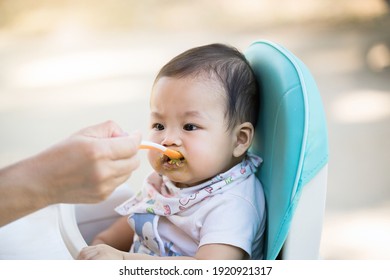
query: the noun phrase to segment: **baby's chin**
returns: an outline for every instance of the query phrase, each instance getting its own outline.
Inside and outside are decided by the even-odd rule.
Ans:
[[[198,185],[208,180],[209,178],[199,180],[194,178],[191,174],[188,164],[185,158],[179,159],[171,159],[164,155],[162,155],[154,161],[153,167],[155,171],[161,175],[165,176],[179,188],[186,188]]]
[[[163,174],[171,181],[172,181],[177,188],[188,188],[196,186],[205,182],[206,181],[210,180],[209,179],[205,179],[200,181],[199,180],[195,180],[192,178],[185,177],[184,179],[183,174],[178,175],[180,174],[168,173],[170,174]]]
[[[191,187],[196,185],[197,184],[193,182],[190,177],[190,174],[186,168],[184,167],[178,168],[180,167],[174,167],[170,168],[161,168],[160,170],[156,170],[159,174],[164,176],[168,178],[176,187],[181,188],[186,188]]]

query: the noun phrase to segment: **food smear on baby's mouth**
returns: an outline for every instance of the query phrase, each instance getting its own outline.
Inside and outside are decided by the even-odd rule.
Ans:
[[[182,158],[178,159],[170,159],[168,162],[169,164],[179,166],[183,163],[184,159],[185,158]]]
[[[177,159],[169,158],[168,156],[164,155],[161,158],[161,160],[164,166],[168,168],[178,168],[183,166],[185,162],[185,159],[183,157],[179,159]]]

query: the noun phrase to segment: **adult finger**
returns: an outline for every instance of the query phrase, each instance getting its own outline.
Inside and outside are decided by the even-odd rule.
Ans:
[[[111,162],[110,167],[113,170],[115,170],[115,177],[129,176],[134,170],[138,168],[140,164],[140,160],[138,156],[135,156],[130,158],[117,160]]]
[[[126,136],[107,139],[106,140],[111,152],[111,158],[112,160],[123,159],[129,158],[135,155],[138,151],[141,140],[141,133],[137,131],[138,132],[132,132],[130,135]]]
[[[108,138],[121,136],[126,134],[118,124],[117,124],[113,121],[107,121],[96,125],[90,126],[81,130],[77,133],[75,134],[80,134],[86,136],[97,138]]]
[[[117,187],[127,181],[130,177],[132,173],[139,165],[139,161],[138,157],[135,157],[130,160],[121,160],[113,162],[112,161],[109,168],[113,171],[112,172],[111,176],[106,178],[105,180],[101,182],[101,186],[105,186],[106,187],[105,192],[107,196]]]

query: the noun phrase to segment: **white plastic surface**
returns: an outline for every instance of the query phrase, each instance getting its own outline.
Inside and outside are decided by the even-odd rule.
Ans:
[[[87,244],[80,232],[77,222],[75,212],[75,205],[69,204],[60,204],[59,207],[59,227],[62,238],[71,256],[75,259],[78,255],[81,249],[87,246]]]
[[[91,242],[94,236],[114,222],[119,216],[113,209],[125,200],[131,197],[132,193],[128,185],[123,185],[118,187],[108,199],[100,203],[95,204],[61,205],[59,207],[59,222],[61,234],[67,249],[73,258],[77,257],[81,249]]]
[[[306,260],[313,259],[320,259],[319,252],[324,215],[326,198],[327,178],[327,170],[328,166],[326,164],[320,171],[310,182],[303,187],[302,193],[295,212],[286,241],[283,246],[282,253],[282,259]]]
[[[17,260],[47,260],[54,259],[58,260],[65,259],[72,259],[72,258],[63,240],[59,230],[58,205],[53,205],[40,210],[36,212],[11,223],[0,228],[0,259]]]

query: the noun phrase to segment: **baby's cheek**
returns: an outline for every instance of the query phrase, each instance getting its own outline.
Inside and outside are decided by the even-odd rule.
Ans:
[[[227,159],[224,157],[224,153],[220,151],[217,153],[214,152],[209,149],[208,151],[204,150],[199,154],[198,154],[196,159],[197,163],[195,165],[192,161],[192,163],[191,167],[195,168],[197,174],[207,178],[209,178],[213,177],[223,171],[224,167],[227,163]]]
[[[159,168],[161,165],[161,159],[162,155],[161,154],[154,151],[149,151],[148,154],[148,159],[151,166],[155,169]]]
[[[207,176],[213,167],[212,162],[209,157],[205,155],[203,156],[197,155],[196,157],[192,158],[191,159],[191,170],[199,176],[200,175]]]

